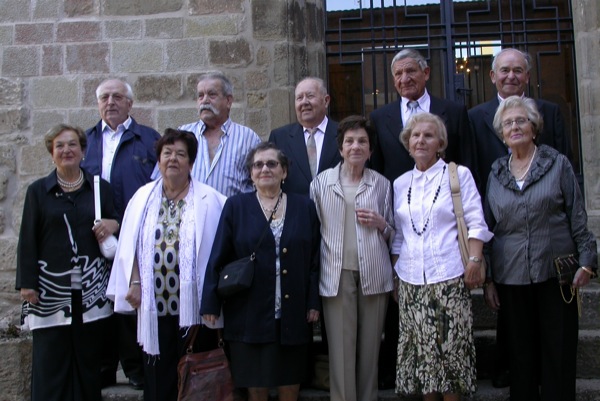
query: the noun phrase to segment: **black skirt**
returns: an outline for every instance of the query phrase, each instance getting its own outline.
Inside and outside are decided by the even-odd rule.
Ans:
[[[233,379],[236,386],[241,388],[254,387],[274,387],[299,384],[306,379],[308,356],[308,344],[294,346],[282,345],[278,342],[255,344],[232,341],[228,343],[230,351],[230,362]],[[279,335],[279,323],[277,326]]]

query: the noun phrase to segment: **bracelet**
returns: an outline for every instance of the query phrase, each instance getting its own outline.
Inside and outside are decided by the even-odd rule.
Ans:
[[[130,286],[135,285],[139,285],[137,286],[141,285],[141,281],[137,280],[132,281],[130,282]]]
[[[591,276],[592,276],[593,278],[594,274],[593,270],[588,267],[584,266],[581,266],[581,270],[582,269]]]

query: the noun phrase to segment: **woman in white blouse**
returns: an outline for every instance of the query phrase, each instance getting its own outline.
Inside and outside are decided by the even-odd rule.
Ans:
[[[462,200],[468,232],[469,264],[464,268],[459,250],[457,225],[452,202],[448,167],[442,158],[447,145],[447,133],[444,123],[438,116],[428,113],[412,116],[399,137],[415,161],[415,168],[394,181],[394,213],[396,232],[392,246],[392,262],[398,278],[398,294],[400,329],[396,386],[396,392],[403,394],[423,394],[423,400],[437,400],[441,394],[444,400],[459,400],[461,394],[472,394],[476,389],[475,349],[472,332],[472,316],[469,289],[481,286],[483,282],[480,272],[483,243],[493,238],[484,220],[480,198],[471,174],[467,168],[458,166]]]

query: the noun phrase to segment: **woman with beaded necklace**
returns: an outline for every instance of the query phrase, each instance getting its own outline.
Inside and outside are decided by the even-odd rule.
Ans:
[[[397,275],[400,335],[399,340],[396,391],[402,394],[422,394],[424,400],[459,400],[462,394],[473,394],[476,390],[475,348],[473,339],[471,301],[469,289],[481,286],[483,282],[480,272],[483,243],[491,240],[492,234],[485,225],[480,197],[471,174],[467,168],[458,165],[458,172],[464,216],[468,231],[469,262],[465,269],[459,249],[457,223],[453,208],[448,167],[442,158],[447,145],[447,135],[444,123],[437,115],[422,113],[411,117],[400,136],[400,140],[415,161],[415,168],[394,180],[394,207],[396,231],[392,246],[392,262]]]
[[[43,139],[56,167],[49,175],[34,182],[27,188],[19,237],[16,286],[25,302],[23,308],[26,324],[33,333],[32,401],[101,400],[100,349],[102,320],[112,314],[112,308],[105,294],[110,271],[110,263],[100,252],[99,244],[119,229],[109,183],[103,180],[100,185],[102,221],[95,224],[94,190],[93,177],[84,173],[80,167],[87,141],[84,131],[77,127],[61,124],[50,129]]]
[[[307,196],[284,193],[281,188],[289,167],[288,158],[272,143],[266,142],[258,145],[247,155],[246,166],[256,191],[229,197],[224,208],[207,269],[201,311],[205,320],[215,322],[222,309],[224,320],[224,337],[229,346],[232,375],[236,388],[248,388],[248,401],[267,401],[270,388],[277,387],[280,401],[295,401],[298,397],[300,383],[306,378],[308,345],[312,337],[312,323],[318,320],[320,305],[318,294],[319,250],[319,226],[314,204]],[[228,263],[254,253],[256,254],[254,278],[251,287],[224,300],[219,298],[216,291],[220,269]]]
[[[109,283],[108,294],[115,302],[115,312],[130,313],[137,309],[138,325],[138,340],[144,352],[144,401],[176,401],[178,393],[177,364],[185,352],[185,342],[191,325],[202,325],[198,330],[194,351],[204,351],[216,348],[218,340],[216,331],[204,326],[199,311],[205,270],[225,197],[212,188],[191,178],[190,173],[197,154],[198,143],[194,133],[168,128],[156,144],[156,152],[161,178],[149,183],[138,189],[130,201],[124,215],[120,238]]]

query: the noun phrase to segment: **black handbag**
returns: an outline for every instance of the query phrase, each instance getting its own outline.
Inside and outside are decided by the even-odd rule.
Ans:
[[[254,275],[256,255],[256,250],[251,255],[234,261],[226,265],[220,270],[217,291],[218,296],[222,298],[227,298],[251,287]],[[255,248],[258,249],[262,241],[279,206],[282,198],[282,193],[280,193],[278,200],[273,210],[265,228]]]
[[[571,285],[573,281],[575,274],[579,267],[578,259],[572,254],[569,255],[555,258],[554,262],[557,273],[557,278],[561,286],[566,285]]]

